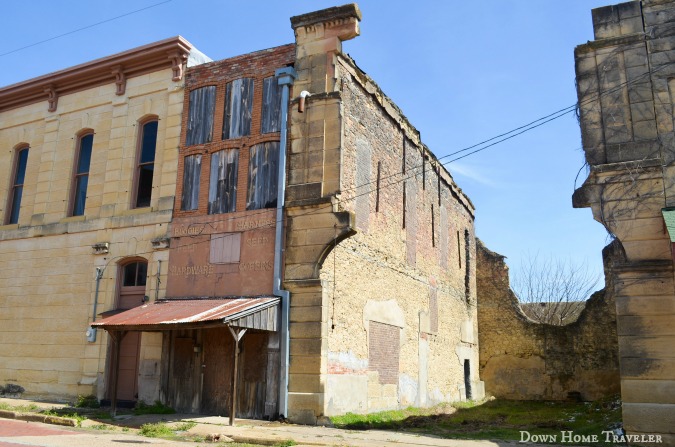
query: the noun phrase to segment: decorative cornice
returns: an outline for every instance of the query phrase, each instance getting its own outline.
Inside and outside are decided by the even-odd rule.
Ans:
[[[116,91],[116,96],[120,96],[124,95],[126,88],[126,76],[123,67],[120,65],[116,65],[118,66],[113,67],[111,71],[115,77]]]
[[[120,95],[124,94],[126,79],[162,69],[172,68],[173,72],[172,81],[181,81],[183,74],[183,66],[193,46],[180,35],[92,61],[5,87],[0,89],[0,111],[11,109],[47,100],[49,101],[49,112],[56,112],[58,97],[91,88],[111,83],[116,83],[116,94]]]

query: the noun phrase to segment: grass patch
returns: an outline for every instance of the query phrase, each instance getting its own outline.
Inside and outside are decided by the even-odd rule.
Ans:
[[[0,403],[0,409],[3,410],[21,412],[39,412],[41,408],[34,404],[24,405],[12,405],[2,402],[4,403]]]
[[[175,428],[176,431],[187,431],[197,425],[197,422],[187,421],[186,422],[182,422],[176,425]]]
[[[90,395],[86,396],[78,395],[77,401],[75,403],[75,407],[80,408],[100,408],[100,403],[98,399],[94,395]]]
[[[143,436],[156,438],[175,439],[176,436],[173,429],[164,423],[151,423],[147,424],[144,424],[140,427],[139,434]]]
[[[520,441],[521,431],[527,431],[533,435],[556,435],[560,441],[562,431],[571,431],[576,435],[598,435],[599,439],[604,439],[603,430],[609,430],[618,426],[621,420],[620,403],[616,398],[595,402],[547,402],[494,400],[480,403],[472,402],[447,405],[424,409],[413,408],[362,415],[350,414],[331,418],[334,425],[340,428],[363,430],[370,429],[396,430],[459,439],[487,439],[513,441]]]
[[[134,415],[157,414],[174,414],[175,410],[172,408],[161,403],[162,402],[157,401],[152,405],[148,405],[141,400],[133,411]]]

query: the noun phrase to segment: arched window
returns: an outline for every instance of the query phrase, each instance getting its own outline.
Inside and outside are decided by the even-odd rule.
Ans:
[[[92,153],[94,132],[87,132],[80,135],[78,139],[77,155],[73,181],[71,205],[71,216],[79,216],[84,214],[86,202],[86,198],[88,183],[89,171]]]
[[[142,124],[138,145],[137,165],[134,179],[135,183],[135,191],[133,207],[138,208],[150,206],[151,198],[157,137],[158,123],[157,119],[152,119]]]
[[[137,261],[124,265],[122,269],[122,286],[126,287],[145,286],[147,278],[147,261]]]
[[[6,224],[14,224],[18,223],[20,209],[28,157],[29,149],[28,147],[24,147],[17,150],[14,168],[13,178],[10,190],[8,208],[9,212],[6,219]]]

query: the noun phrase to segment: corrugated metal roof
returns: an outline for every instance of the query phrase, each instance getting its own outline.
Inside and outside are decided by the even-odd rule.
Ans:
[[[162,300],[147,304],[105,317],[98,321],[92,323],[91,326],[103,328],[107,330],[163,330],[176,329],[188,326],[195,327],[230,323],[234,326],[242,325],[256,329],[276,330],[277,324],[276,320],[279,297],[266,297],[226,299],[196,299]],[[251,316],[255,318],[245,318]]]
[[[672,243],[675,243],[675,207],[668,207],[662,209],[662,214]]]

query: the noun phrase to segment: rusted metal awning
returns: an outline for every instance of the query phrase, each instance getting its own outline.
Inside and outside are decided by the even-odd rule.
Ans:
[[[278,317],[279,297],[241,297],[222,299],[166,299],[147,304],[118,313],[111,314],[107,313],[103,314],[103,318],[91,324],[92,327],[99,327],[109,331],[162,331],[166,330],[217,327],[225,324],[234,327],[276,331],[278,326]]]

